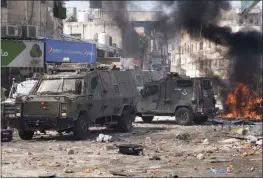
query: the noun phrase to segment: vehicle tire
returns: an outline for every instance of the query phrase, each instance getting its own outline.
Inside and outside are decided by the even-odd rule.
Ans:
[[[144,116],[142,117],[141,117],[145,124],[146,123],[151,123],[153,120],[154,116]]]
[[[199,125],[204,123],[207,122],[208,118],[208,116],[195,116],[193,120],[195,124]]]
[[[19,136],[22,140],[32,140],[32,139],[34,135],[34,131],[23,131],[19,130],[18,132]]]
[[[78,119],[77,121],[76,119],[73,129],[73,134],[75,138],[75,139],[79,140],[83,140],[87,138],[89,135],[89,130],[88,121],[86,119],[85,115],[80,115]]]
[[[180,108],[175,112],[175,114],[176,122],[180,125],[189,125],[193,124],[193,114],[188,108],[184,107]]]
[[[135,121],[136,116],[129,111],[131,110],[126,109],[128,110],[123,111],[123,113],[121,117],[118,122],[117,129],[120,132],[129,132],[131,131],[133,126],[132,127],[132,123]]]

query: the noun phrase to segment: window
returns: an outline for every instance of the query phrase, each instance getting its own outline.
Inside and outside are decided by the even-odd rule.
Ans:
[[[256,19],[255,21],[255,25],[258,25],[259,23],[259,19]]]
[[[188,53],[190,50],[190,48],[188,44]]]
[[[196,43],[196,51],[198,48],[198,43]]]
[[[253,19],[250,19],[249,22],[251,24],[253,24]]]
[[[202,61],[200,61],[200,69],[201,71],[204,67],[204,62]]]
[[[152,95],[158,92],[158,87],[156,86],[147,86],[145,89],[145,94],[148,95]]]
[[[1,0],[1,8],[4,7],[2,8],[7,8],[7,0]]]
[[[203,48],[203,42],[200,42],[200,50],[204,49]]]
[[[209,80],[203,80],[202,85],[204,90],[211,90],[212,88],[212,82]]]
[[[81,34],[79,33],[77,34],[69,34],[72,36],[76,37],[81,38]]]
[[[182,53],[184,53],[184,49],[182,47]]]
[[[243,20],[240,19],[239,22],[239,24],[243,24]]]
[[[193,51],[193,44],[191,44],[191,51]]]
[[[182,88],[189,87],[193,87],[193,82],[190,80],[177,80],[177,86],[180,87],[184,87]]]
[[[209,46],[210,49],[211,47],[211,43],[210,41],[208,46]]]
[[[97,77],[93,77],[91,80],[91,90],[95,90],[97,86],[98,82],[98,77],[96,76]]]

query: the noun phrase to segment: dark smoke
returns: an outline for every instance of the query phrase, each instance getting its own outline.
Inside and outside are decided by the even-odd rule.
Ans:
[[[177,33],[181,31],[178,29],[183,29],[190,33],[193,38],[199,38],[200,36],[222,46],[229,47],[228,56],[232,65],[230,71],[230,79],[232,83],[241,82],[252,87],[256,85],[258,80],[258,77],[262,75],[261,61],[262,53],[262,33],[255,31],[233,33],[229,27],[221,27],[217,25],[221,17],[221,12],[229,10],[232,7],[228,1],[178,1],[171,4],[169,1],[169,6],[175,7],[172,9],[167,7],[167,3],[158,2],[171,11],[168,15],[164,15],[158,25],[163,27],[166,31],[177,29]]]
[[[105,6],[111,11],[110,15],[112,19],[120,29],[121,30],[122,40],[122,56],[125,57],[137,57],[139,54],[140,49],[139,48],[139,37],[137,33],[128,19],[127,14],[127,1],[104,1]]]

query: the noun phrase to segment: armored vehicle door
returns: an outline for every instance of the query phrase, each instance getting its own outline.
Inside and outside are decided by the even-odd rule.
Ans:
[[[206,78],[201,78],[201,86],[200,101],[200,105],[204,108],[214,108],[215,106],[215,99],[214,94],[212,81],[210,79]]]
[[[162,107],[161,111],[165,113],[174,113],[177,106],[183,105],[187,105],[191,102],[193,94],[193,80],[189,79],[167,79],[166,84],[166,88],[165,92],[166,92],[162,102]]]
[[[86,108],[88,112],[88,116],[93,123],[97,117],[100,113],[100,107],[102,102],[101,99],[101,95],[100,93],[101,91],[99,83],[99,78],[98,74],[94,73],[95,74],[90,75],[85,86],[86,87],[87,101]]]
[[[160,95],[159,91],[160,85],[158,84],[149,84],[145,85],[142,93],[141,108],[142,108],[141,110],[145,113],[155,113],[157,106],[159,102]]]

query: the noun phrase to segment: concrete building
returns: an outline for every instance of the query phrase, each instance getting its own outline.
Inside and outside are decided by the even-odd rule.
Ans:
[[[66,10],[63,6],[63,1],[43,1],[45,0],[37,1],[23,1],[1,0],[1,50],[7,55],[2,55],[1,62],[1,86],[2,86],[8,89],[11,87],[13,76],[18,81],[22,81],[29,77],[31,77],[33,72],[44,73],[44,43],[35,40],[41,37],[57,39],[62,39],[63,31],[63,26],[62,19],[66,18]],[[33,48],[39,50],[38,52],[40,56],[37,57],[27,52],[32,52]],[[24,49],[18,45],[23,42]],[[18,55],[9,55],[15,53]]]
[[[180,45],[174,51],[172,54],[172,62],[171,71],[176,72],[183,73],[188,76],[194,77],[195,76],[209,76],[212,70],[213,74],[220,76],[223,79],[228,79],[228,72],[229,60],[226,54],[228,49],[211,42],[203,38],[194,39],[185,31],[181,31],[180,37]],[[233,32],[242,31],[249,31],[253,30],[262,31],[262,9],[255,9],[251,10],[247,16],[240,16],[242,10],[238,9],[232,9],[231,11],[224,13],[223,17],[219,23],[220,26],[226,26],[231,27]]]
[[[117,26],[116,22],[111,18],[115,17],[119,10],[115,11],[111,11],[107,10],[107,7],[100,9],[89,9],[77,12],[77,21],[73,22],[64,22],[64,34],[65,34],[85,39],[94,40],[100,43],[98,37],[101,33],[105,32],[112,37],[112,45],[122,49],[122,45],[123,35],[121,29]],[[143,69],[150,69],[153,67],[151,65],[153,61],[158,61],[159,64],[163,64],[167,63],[168,59],[168,46],[163,34],[154,31],[152,27],[153,23],[157,21],[161,15],[161,11],[151,11],[153,12],[145,11],[127,11],[121,13],[129,22],[129,28],[134,28],[141,38],[147,39],[146,45],[147,49],[144,53],[144,57],[138,57],[141,62],[143,61]]]
[[[59,7],[63,17],[55,17],[54,13],[54,9],[57,8],[56,5],[59,1],[48,1],[22,1],[3,0],[1,3],[1,26],[10,25],[18,26],[25,25],[31,25],[30,31],[32,31],[31,37],[45,37],[49,38],[60,39],[63,32],[63,25],[62,21],[66,14],[63,14],[63,6]],[[61,2],[62,6],[63,4],[62,0]],[[2,35],[3,38],[3,32]]]

